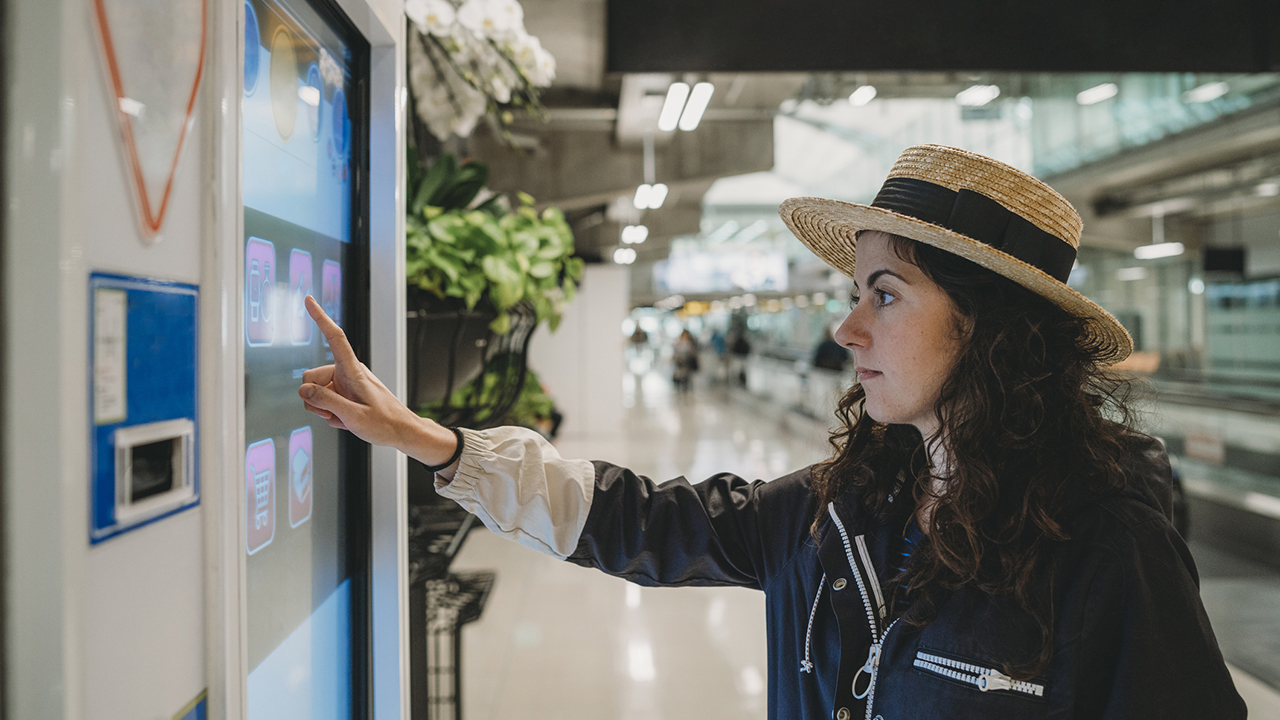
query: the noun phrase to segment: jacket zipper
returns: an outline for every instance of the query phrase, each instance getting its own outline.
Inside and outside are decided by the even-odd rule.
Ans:
[[[849,564],[860,592],[866,610],[872,641],[867,660],[854,677],[851,689],[856,699],[866,699],[866,720],[872,720],[872,713],[881,652],[888,634],[897,623],[897,618],[880,634],[877,618],[882,622],[886,612],[878,582],[874,577],[864,579],[854,559],[853,546],[832,502],[827,508],[841,537]],[[864,537],[860,535],[856,537],[859,553],[870,573],[872,568],[865,544]],[[866,689],[860,695],[857,690],[858,681],[865,672],[870,679]],[[868,584],[873,590],[876,600],[874,607],[867,589]]]
[[[956,680],[977,686],[982,692],[997,691],[1007,691],[1042,697],[1044,690],[1043,685],[1013,679],[996,669],[983,667],[924,652],[918,651],[914,663],[915,667]]]

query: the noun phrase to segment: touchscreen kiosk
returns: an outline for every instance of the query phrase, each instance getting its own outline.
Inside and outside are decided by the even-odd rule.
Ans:
[[[367,348],[368,286],[367,204],[360,199],[366,171],[368,47],[334,4],[323,0],[248,0],[244,6],[243,197],[244,458],[243,463],[248,675],[246,688],[250,720],[323,720],[365,717],[369,647],[368,530],[369,452],[366,445],[306,412],[296,393],[304,370],[333,361],[326,342],[304,308],[303,299],[310,293],[347,332],[359,355]]]

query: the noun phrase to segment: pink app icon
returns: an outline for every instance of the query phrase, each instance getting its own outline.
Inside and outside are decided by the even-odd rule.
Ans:
[[[308,426],[291,431],[289,447],[289,510],[290,526],[296,528],[311,517],[313,501],[312,429]]]
[[[270,345],[274,338],[275,321],[273,303],[276,264],[274,244],[269,241],[254,237],[250,237],[247,244],[245,256],[246,266],[245,286],[246,340],[250,346]]]
[[[274,538],[275,502],[275,448],[273,439],[265,439],[249,445],[246,452],[245,480],[246,484],[246,549],[250,556],[270,544]]]
[[[341,266],[338,262],[331,260],[325,260],[322,266],[322,285],[320,302],[325,312],[340,327],[342,323],[341,314]],[[322,337],[322,341],[327,346],[327,339]]]
[[[290,255],[290,303],[292,319],[291,326],[291,340],[294,345],[305,345],[311,343],[314,324],[306,310],[304,301],[306,296],[313,293],[313,270],[311,253],[293,248]]]

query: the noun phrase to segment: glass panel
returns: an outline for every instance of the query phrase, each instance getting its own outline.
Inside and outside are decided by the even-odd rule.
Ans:
[[[245,4],[246,28],[243,133],[245,392],[245,463],[248,659],[248,717],[257,720],[335,720],[359,716],[366,586],[361,496],[367,483],[367,453],[357,442],[305,411],[296,393],[304,370],[332,362],[332,353],[302,305],[306,295],[314,295],[339,324],[359,319],[356,280],[363,247],[354,232],[355,174],[361,166],[352,147],[359,133],[347,98],[357,97],[360,63],[337,26],[308,3],[251,0]]]

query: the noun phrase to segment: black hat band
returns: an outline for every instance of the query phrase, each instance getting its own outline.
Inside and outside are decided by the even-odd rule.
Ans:
[[[1039,227],[986,195],[970,189],[955,191],[940,185],[916,178],[896,177],[887,179],[871,206],[915,218],[950,230],[988,245],[1045,272],[1061,282],[1066,283],[1076,258],[1077,250],[1063,240]]]

